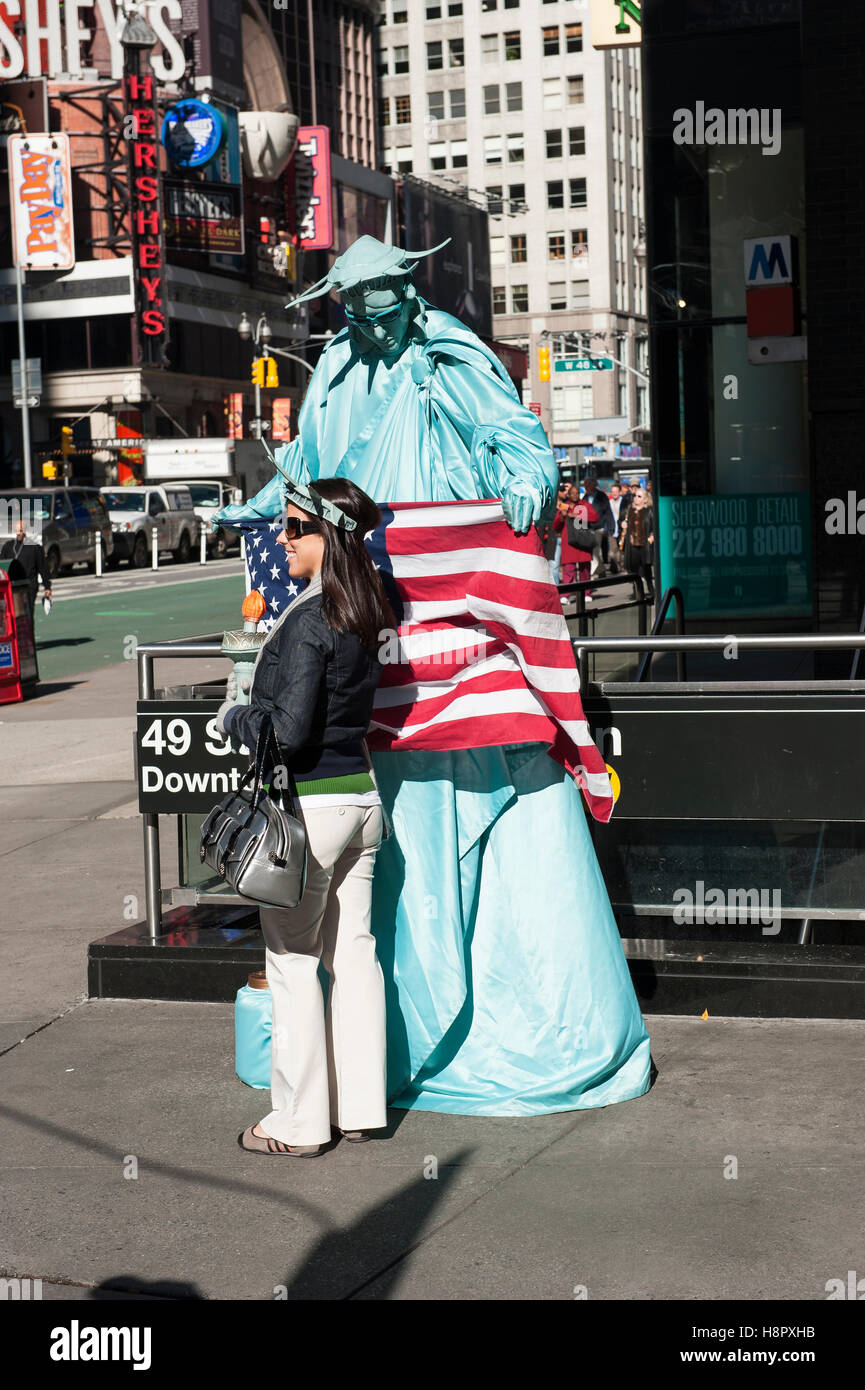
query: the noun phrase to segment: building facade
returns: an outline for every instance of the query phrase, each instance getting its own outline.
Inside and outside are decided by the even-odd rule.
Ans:
[[[859,447],[862,430],[862,338],[858,320],[865,296],[856,229],[863,221],[855,111],[865,62],[862,38],[848,28],[841,4],[783,0],[762,7],[736,0],[708,7],[697,0],[657,0],[646,9],[643,45],[647,122],[648,246],[654,434],[658,483],[661,582],[683,588],[687,613],[707,620],[754,619],[761,626],[857,630],[865,600]],[[834,667],[849,673],[849,654]]]
[[[123,47],[123,8],[111,2],[81,6],[78,35],[64,23],[59,0],[40,0],[39,6],[0,6],[0,65],[7,79],[0,91],[2,130],[7,135],[62,134],[70,150],[74,266],[23,270],[24,355],[41,363],[43,390],[30,415],[33,483],[41,483],[44,463],[57,460],[65,426],[74,430],[75,450],[65,466],[79,482],[133,481],[141,475],[143,456],[135,441],[176,436],[249,438],[256,405],[250,374],[255,346],[237,331],[243,314],[254,327],[266,315],[273,345],[293,349],[312,365],[320,345],[309,341],[321,328],[306,312],[287,312],[284,305],[302,285],[318,279],[332,257],[364,230],[391,239],[393,183],[375,167],[376,97],[372,52],[375,3],[291,3],[279,8],[249,0],[230,6],[195,0],[173,19],[159,3],[141,5],[153,42],[138,50]],[[24,483],[22,419],[13,403],[7,365],[19,357],[16,291],[10,236],[8,150],[0,154],[0,357],[8,372],[0,375],[0,487]],[[300,362],[279,358],[278,383],[260,392],[261,420],[290,433],[310,372]],[[223,136],[208,163],[195,165],[166,142],[166,125],[195,103]],[[327,188],[301,184],[297,168],[313,166],[306,144],[295,150],[299,130],[324,127],[331,170]],[[331,217],[309,217],[313,202]]]
[[[591,47],[588,6],[578,0],[463,0],[459,3],[388,0],[382,7],[378,31],[383,163],[392,174],[411,173],[483,203],[489,212],[495,338],[525,345],[530,366],[523,399],[536,404],[552,443],[573,460],[593,450],[609,462],[618,452],[640,453],[648,418],[646,308],[640,63],[638,47],[598,50]],[[590,368],[587,362],[599,359],[611,366]],[[549,371],[541,348],[550,350]]]

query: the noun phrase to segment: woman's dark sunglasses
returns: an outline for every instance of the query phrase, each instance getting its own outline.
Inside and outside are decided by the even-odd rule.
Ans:
[[[305,521],[295,516],[288,516],[282,514],[282,528],[288,540],[293,540],[303,536],[320,533],[320,524],[316,521]]]

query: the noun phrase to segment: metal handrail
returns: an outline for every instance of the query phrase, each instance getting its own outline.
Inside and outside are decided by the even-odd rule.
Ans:
[[[165,642],[141,644],[137,647],[138,669],[138,695],[140,700],[154,699],[154,658],[158,656],[198,658],[223,656],[221,635],[210,634],[199,642]],[[143,812],[142,816],[143,826],[146,916],[150,941],[154,944],[160,934],[162,923],[161,884],[161,861],[157,812]]]
[[[832,650],[859,650],[865,647],[865,632],[857,634],[785,634],[737,636],[730,634],[723,636],[693,636],[617,638],[577,638],[573,645],[579,667],[581,684],[587,684],[588,656],[591,652],[651,652],[662,651],[723,650],[733,643],[739,648],[751,650],[786,649],[812,651],[816,646]]]
[[[671,601],[676,600],[676,635],[684,635],[685,628],[684,597],[682,591],[677,586],[670,586],[664,593],[653,624],[650,635],[654,636],[660,634]],[[640,663],[637,673],[637,681],[642,682],[648,678],[654,653],[646,652]],[[677,680],[686,681],[686,653],[682,651],[677,653]]]

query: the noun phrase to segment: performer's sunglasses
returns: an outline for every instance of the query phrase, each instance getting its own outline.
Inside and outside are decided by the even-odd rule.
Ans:
[[[384,324],[397,318],[402,311],[404,305],[398,304],[392,307],[376,313],[360,316],[353,313],[346,307],[345,314],[349,322],[361,325],[372,323]]]
[[[283,529],[288,540],[294,540],[300,537],[320,533],[321,529],[320,524],[316,521],[305,521],[295,516],[287,516],[283,513],[281,520]]]

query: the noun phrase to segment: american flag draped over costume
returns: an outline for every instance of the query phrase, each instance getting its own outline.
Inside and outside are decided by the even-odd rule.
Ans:
[[[381,650],[383,669],[368,738],[372,750],[445,750],[539,741],[548,743],[550,755],[575,776],[595,820],[609,821],[614,800],[605,764],[593,741],[582,709],[577,666],[558,595],[536,531],[517,537],[505,522],[499,501],[394,504],[382,510],[382,524],[366,539],[400,625]],[[263,593],[269,613],[261,626],[268,629],[300,589],[288,576],[283,549],[275,544],[278,521],[247,528],[247,557],[252,585]]]

